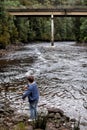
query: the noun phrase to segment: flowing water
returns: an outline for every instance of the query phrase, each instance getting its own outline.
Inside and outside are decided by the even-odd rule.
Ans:
[[[22,104],[21,94],[18,93],[23,89],[23,86],[28,83],[27,82],[25,77],[25,73],[29,71],[33,71],[32,72],[35,76],[36,81],[38,85],[40,92],[40,96],[39,107],[54,107],[62,109],[65,113],[65,114],[71,118],[75,118],[78,120],[80,117],[81,126],[81,130],[87,130],[87,46],[75,46],[75,42],[56,42],[53,47],[49,44],[51,43],[40,43],[36,44],[36,43],[26,45],[21,49],[15,52],[1,58],[0,59],[0,87],[1,95],[0,93],[1,102],[5,101],[5,99],[9,100],[11,106],[15,107],[18,112],[27,113],[28,113],[28,105],[27,98]]]

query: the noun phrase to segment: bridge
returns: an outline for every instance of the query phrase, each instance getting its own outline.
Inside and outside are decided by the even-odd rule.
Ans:
[[[76,16],[81,17],[87,17],[87,7],[59,7],[57,8],[21,8],[7,9],[7,10],[11,16],[12,15],[18,17],[31,17],[29,16],[34,17],[32,16],[39,17],[51,17],[51,44],[53,47],[54,43],[54,17],[65,17],[63,16],[70,17],[78,17]]]
[[[9,15],[22,16],[42,16],[40,17],[45,16],[52,16],[50,15],[59,16],[63,16],[61,17],[66,16],[72,17],[81,16],[79,17],[83,16],[87,16],[87,7],[82,7],[84,8],[80,7],[60,7],[56,8],[35,8],[37,9],[33,8],[21,8],[7,9],[7,11],[11,14]]]

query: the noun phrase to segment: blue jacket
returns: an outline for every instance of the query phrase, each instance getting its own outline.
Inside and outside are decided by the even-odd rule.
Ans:
[[[23,101],[27,96],[29,101],[29,102],[38,101],[39,97],[39,93],[38,88],[36,82],[35,82],[31,84],[28,84],[28,88],[25,92],[22,97]]]

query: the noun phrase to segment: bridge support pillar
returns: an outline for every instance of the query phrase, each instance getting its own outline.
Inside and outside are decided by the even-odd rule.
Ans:
[[[54,17],[52,13],[51,18],[51,46],[54,46]]]

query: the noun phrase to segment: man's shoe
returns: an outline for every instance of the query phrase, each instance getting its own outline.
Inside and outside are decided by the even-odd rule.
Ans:
[[[28,122],[32,122],[33,120],[32,119],[28,119]]]
[[[35,119],[28,119],[29,122],[35,121]]]

